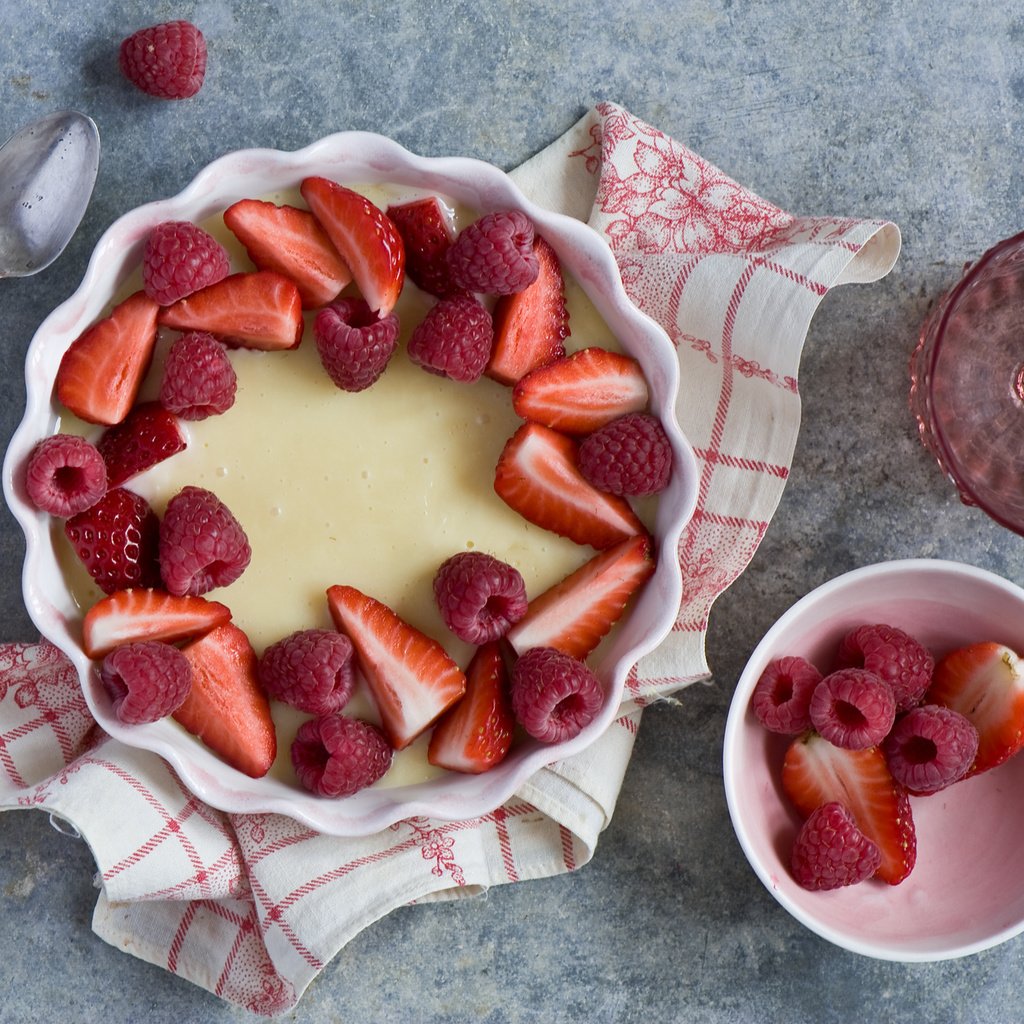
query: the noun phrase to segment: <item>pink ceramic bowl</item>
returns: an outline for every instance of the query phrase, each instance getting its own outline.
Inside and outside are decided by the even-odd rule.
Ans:
[[[533,204],[499,168],[474,159],[421,157],[376,134],[348,132],[331,135],[297,152],[258,149],[233,152],[208,165],[180,194],[137,208],[116,221],[100,239],[80,287],[40,327],[29,348],[26,361],[27,409],[6,453],[3,483],[8,503],[25,532],[27,549],[22,586],[28,611],[42,634],[65,651],[76,665],[90,709],[104,729],[122,742],[157,753],[170,762],[193,792],[220,810],[243,813],[284,813],[328,834],[366,835],[415,814],[454,820],[483,815],[505,802],[532,775],[547,764],[581,751],[615,719],[629,669],[668,634],[679,606],[681,582],[676,545],[696,503],[696,467],[692,451],[676,423],[675,404],[679,386],[678,361],[666,333],[628,300],[613,255],[605,240],[584,223]],[[112,296],[137,269],[146,237],[158,222],[177,219],[201,221],[243,198],[264,196],[296,185],[309,175],[322,175],[348,185],[387,183],[435,191],[482,213],[500,209],[520,208],[532,219],[624,347],[641,362],[650,385],[652,409],[665,423],[674,451],[673,481],[659,499],[654,532],[659,566],[595,666],[606,696],[598,717],[576,737],[561,744],[519,743],[504,763],[478,776],[451,773],[417,784],[370,787],[346,799],[324,800],[273,774],[256,781],[229,767],[169,719],[143,726],[123,726],[111,712],[110,701],[81,645],[81,614],[61,573],[50,518],[34,509],[27,499],[23,481],[25,460],[36,442],[55,431],[61,412],[53,397],[54,378],[64,349],[109,306]],[[229,588],[209,595],[230,605]]]
[[[930,797],[911,799],[918,845],[917,864],[906,880],[895,887],[873,880],[833,892],[808,892],[796,884],[788,870],[790,851],[800,820],[780,788],[781,765],[788,740],[762,729],[750,708],[750,696],[762,671],[771,660],[784,655],[802,655],[825,671],[844,632],[862,623],[889,623],[914,635],[938,657],[960,645],[993,640],[1019,651],[1024,647],[1024,590],[991,573],[964,564],[933,560],[905,560],[869,566],[833,579],[802,598],[775,623],[755,650],[738,683],[729,714],[724,743],[724,775],[727,799],[736,834],[752,867],[773,896],[802,923],[831,942],[860,954],[896,961],[932,961],[968,955],[1001,943],[1024,930],[1024,880],[1020,859],[1024,841],[1024,820],[1019,795],[1024,789],[1024,753],[1001,766]]]

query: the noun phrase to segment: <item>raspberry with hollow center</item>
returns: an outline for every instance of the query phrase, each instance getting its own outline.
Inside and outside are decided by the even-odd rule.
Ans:
[[[487,365],[493,344],[493,324],[490,312],[471,296],[458,296],[440,301],[431,308],[412,333],[407,348],[408,358],[427,371],[461,382],[472,383],[481,377]]]
[[[237,387],[237,376],[224,347],[211,333],[192,331],[180,335],[169,348],[158,398],[164,408],[185,420],[196,421],[225,412],[234,404]]]
[[[973,763],[979,746],[979,734],[972,722],[955,710],[937,705],[920,705],[901,716],[883,743],[883,751],[893,778],[912,792],[918,794],[934,793],[965,777]]]
[[[196,486],[186,486],[169,501],[160,527],[159,554],[161,575],[168,591],[176,596],[201,595],[216,587],[227,586],[241,575],[251,560],[251,549],[245,532],[228,508],[210,491]]]
[[[642,496],[656,493],[667,486],[671,472],[672,453],[668,438],[658,419],[646,413],[630,413],[609,422],[584,438],[579,447],[578,466],[583,476],[597,489],[620,496]]]
[[[786,656],[774,660],[768,664],[757,681],[751,699],[752,708],[761,725],[770,731],[782,734],[794,735],[811,728],[810,705],[813,693],[822,679],[820,671],[805,659],[797,656]]]
[[[824,677],[814,690],[809,709],[812,724],[821,736],[837,746],[849,749],[863,749],[880,743],[892,728],[895,712],[895,703],[891,688],[886,682],[867,670],[852,668],[838,670]]]
[[[338,299],[321,310],[314,320],[314,336],[322,364],[336,386],[348,392],[359,392],[371,386],[383,373],[397,345],[399,321],[394,311],[380,319],[361,298]]]
[[[291,759],[298,778],[304,787],[321,796],[330,797],[348,796],[374,783],[386,773],[391,764],[393,751],[382,733],[371,724],[335,713],[309,720],[300,727],[291,748]]]
[[[154,641],[144,641],[117,647],[105,657],[100,668],[101,682],[111,698],[114,712],[119,720],[128,724],[138,724],[156,721],[176,711],[183,703],[191,690],[192,674],[190,663],[182,652],[170,644]]]
[[[863,668],[882,678],[892,689],[898,711],[905,711],[919,703],[930,684],[934,668],[934,658],[917,640],[902,630],[886,624],[861,625],[850,632],[841,641],[837,654],[836,665],[841,668],[848,667]]]
[[[791,870],[800,887],[814,891],[830,890],[858,883],[871,877],[881,864],[881,851],[877,845],[860,831],[849,812],[839,802],[830,802],[820,806],[806,819],[797,836],[791,856]]]
[[[528,217],[520,211],[510,210],[488,214],[463,229],[447,252],[446,258],[451,277],[456,286],[466,291],[500,295],[521,292],[539,276],[539,262],[534,249],[534,226]]]
[[[450,630],[459,638],[469,643],[480,645],[502,637],[510,626],[521,619],[527,610],[527,598],[525,584],[521,575],[515,568],[484,552],[469,551],[459,553],[446,560],[437,571],[433,583],[434,595],[442,617]]]
[[[223,246],[204,230],[189,221],[166,221],[156,226],[149,234],[143,251],[143,283],[146,294],[162,306],[170,305],[178,300],[225,278],[230,270],[229,256]]]
[[[108,480],[106,464],[97,448],[83,438],[75,435],[56,434],[43,440],[31,451],[26,468],[26,489],[29,499],[36,508],[60,518],[68,518],[86,510],[98,501],[107,492]]]
[[[342,710],[351,697],[355,683],[352,661],[353,647],[348,637],[336,631],[310,629],[297,631],[269,646],[264,652],[258,663],[259,678],[268,695],[309,714],[322,715]]]
[[[182,20],[176,20],[141,29],[122,41],[119,51],[119,66],[126,78],[145,93],[162,99],[184,99],[195,95],[203,84],[207,62],[207,46],[202,32],[192,23]]]
[[[553,648],[537,647],[528,650],[516,661],[511,674],[511,697],[515,717],[529,735],[544,742],[555,743],[575,737],[598,714],[603,698],[600,684],[590,669],[582,662]]]

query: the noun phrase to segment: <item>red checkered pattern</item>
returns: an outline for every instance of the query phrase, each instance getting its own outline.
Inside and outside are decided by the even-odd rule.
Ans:
[[[685,592],[672,635],[631,672],[621,715],[591,749],[539,772],[504,807],[473,821],[439,822],[415,817],[362,840],[329,838],[281,815],[221,815],[194,797],[159,757],[121,746],[94,727],[70,664],[49,644],[0,647],[0,807],[43,807],[79,828],[95,853],[103,886],[92,926],[101,937],[259,1014],[271,1016],[293,1007],[310,981],[354,934],[400,905],[468,895],[492,885],[568,872],[587,862],[612,815],[645,704],[709,675],[702,645],[712,602],[746,567],[766,529],[785,484],[798,429],[797,364],[807,327],[821,297],[837,282],[875,280],[890,269],[900,242],[894,226],[865,221],[794,218],[747,191],[677,142],[612,104],[602,104],[557,142],[514,173],[522,189],[539,203],[586,219],[610,240],[631,299],[664,326],[679,356],[683,384],[679,421],[695,448],[700,472],[698,508],[679,545]]]

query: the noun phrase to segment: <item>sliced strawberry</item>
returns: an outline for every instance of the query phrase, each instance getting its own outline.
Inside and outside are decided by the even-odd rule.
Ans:
[[[465,696],[440,719],[431,736],[428,751],[428,761],[433,765],[462,773],[478,774],[490,769],[505,757],[511,745],[515,724],[508,688],[507,673],[499,642],[493,641],[478,648],[466,670],[467,686]]]
[[[246,199],[237,202],[224,211],[223,220],[243,245],[253,263],[260,269],[275,271],[294,281],[299,291],[305,309],[322,307],[332,301],[351,280],[352,275],[316,218],[309,211],[288,205],[279,206],[262,200]]]
[[[65,533],[75,552],[92,578],[106,595],[126,588],[159,586],[161,578],[158,557],[159,535],[159,520],[147,501],[138,494],[123,488],[113,488],[88,509],[67,519],[64,525]]]
[[[565,355],[564,339],[570,334],[563,279],[557,255],[547,242],[538,236],[534,244],[540,268],[537,279],[521,292],[501,297],[494,308],[494,345],[486,374],[504,384],[514,384],[532,370]]]
[[[519,655],[533,647],[552,647],[581,660],[591,652],[621,616],[628,601],[654,572],[655,562],[652,556],[650,539],[644,534],[623,541],[599,554],[554,586],[531,601],[524,617],[509,629],[507,638]]]
[[[140,290],[118,304],[108,316],[92,325],[72,343],[63,356],[56,375],[56,391],[58,399],[79,418],[92,423],[111,425],[121,421],[132,406],[151,360],[157,334],[158,304]]]
[[[402,238],[393,222],[375,205],[359,193],[322,177],[311,177],[303,180],[299,190],[349,268],[362,295],[369,307],[383,317],[391,311],[397,301],[404,282],[405,253]]]
[[[598,490],[586,481],[576,467],[577,441],[567,436],[537,423],[524,423],[506,444],[496,467],[494,489],[503,500],[530,522],[582,544],[587,544],[599,549],[609,548],[627,538],[646,533],[645,528],[626,500]]]
[[[649,399],[647,382],[638,362],[631,357],[592,346],[546,364],[532,371],[516,383],[513,390],[513,407],[519,416],[571,434],[588,434],[621,415],[646,409]]]
[[[134,406],[123,421],[106,429],[97,442],[97,447],[106,462],[109,487],[117,486],[186,448],[187,442],[177,418],[155,401]]]
[[[417,287],[439,298],[450,297],[461,290],[452,282],[445,256],[456,236],[453,212],[435,196],[428,197],[388,207],[387,214],[401,234],[404,244],[407,275]]]
[[[440,644],[403,620],[387,606],[350,586],[332,586],[327,592],[330,612],[337,627],[349,636],[354,646],[359,667],[371,690],[381,716],[384,730],[395,749],[402,749],[426,729],[465,692],[466,677]]]
[[[782,788],[805,819],[820,805],[836,800],[850,812],[861,831],[880,848],[883,860],[875,875],[890,884],[896,885],[909,875],[916,860],[916,837],[908,794],[890,775],[884,756],[878,746],[855,750],[836,747],[816,733],[807,732],[793,741],[786,752],[782,775]]]
[[[984,642],[953,651],[940,660],[934,671],[932,682],[924,697],[924,702],[943,705],[961,713],[973,723],[979,733],[979,747],[970,774],[976,774],[1000,764],[1024,746],[1024,681],[1018,656],[1011,648],[992,642]]]
[[[252,778],[264,777],[276,758],[276,735],[268,701],[258,682],[256,657],[247,636],[238,626],[230,622],[219,626],[181,649],[192,667],[192,685],[189,695],[173,716],[186,730],[196,736],[232,767]]]
[[[200,636],[231,620],[231,611],[221,603],[194,596],[175,597],[163,590],[135,588],[118,591],[102,599],[90,608],[83,619],[83,647],[89,658],[100,659],[119,645],[141,641],[159,640],[173,642]]]
[[[297,287],[290,279],[271,270],[231,275],[176,302],[160,311],[159,323],[181,331],[200,330],[233,340],[246,347],[264,350],[288,349],[296,347],[301,341],[304,326],[301,298]]]

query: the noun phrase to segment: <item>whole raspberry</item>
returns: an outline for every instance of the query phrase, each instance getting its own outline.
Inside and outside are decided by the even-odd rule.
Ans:
[[[461,382],[473,383],[481,377],[488,362],[493,344],[493,325],[490,312],[471,296],[458,296],[442,300],[432,307],[414,330],[407,345],[407,352],[412,361],[427,371]]]
[[[914,794],[934,793],[963,778],[971,768],[978,750],[979,734],[973,723],[957,711],[937,705],[921,705],[901,716],[882,745],[892,777]]]
[[[759,678],[751,698],[751,707],[762,726],[770,731],[783,734],[794,735],[811,728],[810,708],[811,698],[822,677],[820,671],[802,657],[786,656],[772,661],[766,667]]]
[[[164,99],[183,99],[195,95],[203,84],[207,61],[207,49],[204,36],[196,26],[186,21],[180,20],[159,24],[140,30],[122,41],[119,52],[120,69],[127,79],[147,94]]]
[[[836,660],[837,667],[851,667],[864,668],[883,679],[892,689],[898,711],[904,711],[918,704],[930,684],[934,667],[934,658],[918,641],[900,629],[884,624],[861,626],[849,632],[840,643]]]
[[[292,764],[302,785],[316,794],[327,797],[348,796],[374,783],[386,773],[391,764],[393,751],[383,734],[371,724],[338,714],[331,714],[306,721],[299,729],[291,748]]]
[[[213,588],[227,586],[239,577],[248,565],[251,557],[251,549],[244,530],[227,507],[210,491],[200,487],[186,486],[169,501],[160,527],[159,544],[160,570],[166,589],[176,596],[204,594]]]
[[[397,345],[399,321],[394,311],[380,319],[362,298],[338,299],[317,313],[314,323],[314,336],[322,364],[336,386],[348,392],[362,391],[375,383],[384,371]]]
[[[879,677],[863,669],[842,669],[825,676],[815,689],[811,699],[809,711],[812,724],[819,734],[836,746],[851,749],[863,749],[881,743],[891,728],[894,720],[895,704],[891,688]]]
[[[544,742],[555,743],[575,737],[596,715],[602,704],[603,696],[600,684],[590,669],[582,662],[553,648],[537,647],[527,651],[516,661],[511,674],[511,698],[515,717],[529,735]]]
[[[348,637],[336,631],[310,629],[297,631],[269,646],[264,652],[258,663],[259,678],[268,695],[307,713],[319,715],[340,711],[351,697],[355,682],[352,662],[353,648]]]
[[[798,833],[791,856],[791,867],[796,880],[803,888],[815,891],[830,890],[858,883],[871,877],[881,864],[881,853],[879,847],[862,833],[847,810],[839,802],[830,802],[818,807],[806,820]]]
[[[229,256],[223,246],[204,230],[189,221],[166,221],[156,226],[149,234],[143,252],[143,286],[147,295],[162,306],[167,306],[182,298],[225,278],[230,270]]]
[[[29,499],[36,508],[60,518],[67,518],[85,510],[94,504],[106,493],[108,482],[105,461],[96,447],[81,437],[74,435],[57,434],[40,441],[30,454],[26,466],[26,489]]]
[[[503,295],[521,292],[539,276],[539,262],[534,250],[534,226],[527,216],[518,210],[489,213],[463,229],[448,250],[446,257],[452,280],[456,286],[467,291]]]
[[[670,443],[658,419],[645,413],[631,413],[617,418],[585,437],[578,448],[578,467],[583,476],[597,489],[620,496],[642,496],[656,493],[666,486],[670,478],[672,458]]]
[[[526,588],[521,574],[513,567],[483,552],[469,551],[453,555],[441,565],[433,581],[434,595],[442,617],[450,630],[460,639],[478,646],[503,636],[510,626],[522,618],[527,608]]]
[[[212,334],[193,331],[181,335],[171,346],[166,361],[158,399],[164,408],[186,420],[195,421],[225,412],[234,404],[237,386],[236,374],[224,346]]]
[[[101,681],[113,703],[113,711],[119,720],[128,724],[138,724],[156,721],[177,710],[189,694],[192,683],[192,673],[189,661],[181,651],[167,643],[146,641],[129,644],[116,648],[105,657],[100,668]]]

